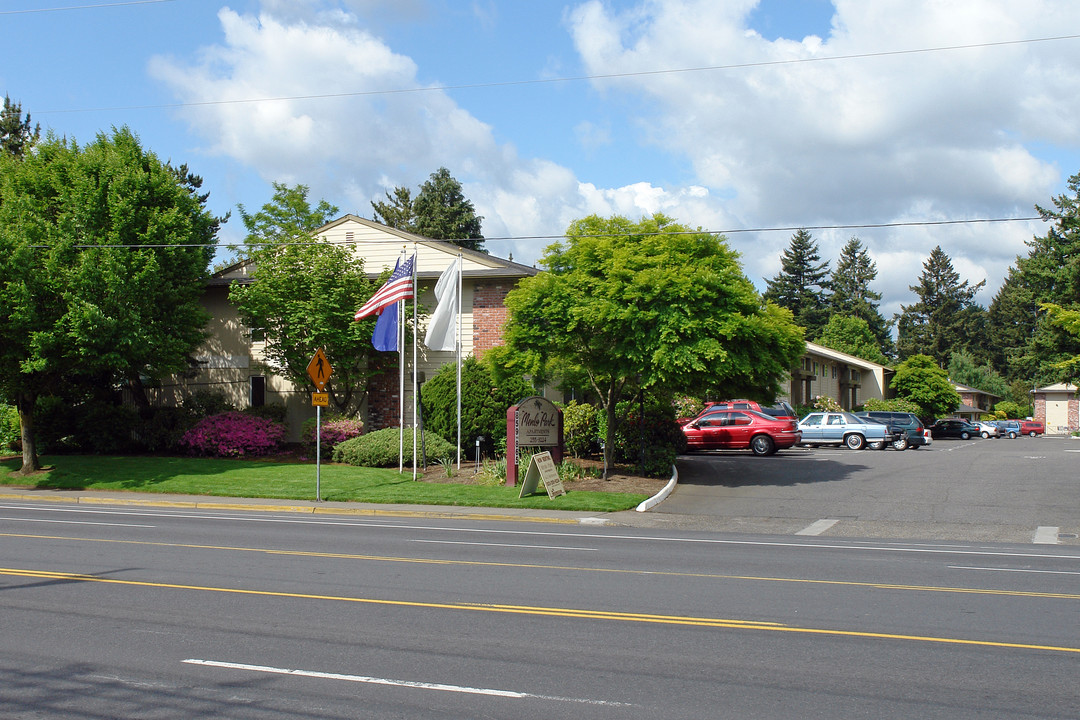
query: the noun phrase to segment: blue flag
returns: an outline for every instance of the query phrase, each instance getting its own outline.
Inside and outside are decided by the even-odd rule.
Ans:
[[[378,317],[372,337],[372,343],[376,350],[387,352],[398,350],[398,300],[411,296],[412,284],[412,257],[403,269],[399,258],[395,264],[395,268],[389,280],[357,314],[355,319],[360,319],[362,313],[370,306],[374,305],[378,296],[386,294],[387,288],[392,288],[407,282],[409,294],[403,294],[400,290],[387,296],[380,306],[367,312],[379,312]]]
[[[398,350],[398,304],[395,303],[384,308],[377,320],[372,337],[372,342],[375,349],[386,352]]]

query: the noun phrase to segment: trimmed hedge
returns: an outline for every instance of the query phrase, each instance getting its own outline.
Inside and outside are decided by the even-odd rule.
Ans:
[[[399,428],[386,428],[347,440],[337,445],[333,448],[332,461],[365,467],[395,467],[399,461]],[[428,463],[434,463],[448,457],[456,457],[456,450],[454,446],[441,437],[428,431],[424,434],[423,445]],[[404,438],[404,456],[410,464],[413,453],[412,431],[408,429]]]

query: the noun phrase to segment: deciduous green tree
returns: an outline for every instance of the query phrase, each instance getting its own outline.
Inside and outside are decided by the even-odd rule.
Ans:
[[[248,213],[243,203],[237,206],[248,235],[245,239],[246,247],[243,253],[245,257],[261,248],[288,242],[311,242],[316,230],[330,221],[338,214],[339,208],[322,199],[314,209],[307,198],[309,187],[301,184],[290,187],[283,183],[275,183],[272,200],[254,214]]]
[[[57,394],[62,385],[86,380],[129,383],[139,401],[142,379],[160,377],[188,368],[188,357],[204,339],[207,316],[200,303],[220,221],[205,210],[206,196],[197,192],[201,181],[184,167],[174,168],[142,148],[134,134],[124,127],[84,147],[51,136],[22,158],[0,152],[0,356],[0,387],[5,396],[16,401],[23,427],[23,472],[38,469],[33,416],[37,396]]]
[[[781,260],[781,271],[769,281],[764,297],[782,307],[791,311],[796,323],[806,328],[807,337],[816,337],[821,331],[829,318],[829,293],[830,287],[828,261],[822,262],[818,244],[807,230],[799,230],[793,235],[788,249],[784,251]]]
[[[860,317],[840,315],[833,315],[815,342],[829,348],[880,364],[887,364],[888,360],[880,348],[879,340],[871,330],[866,321]]]
[[[897,366],[891,385],[898,397],[915,403],[920,409],[919,416],[924,419],[938,418],[949,414],[961,404],[961,398],[947,374],[930,356],[917,354],[908,358]]]
[[[251,255],[254,265],[251,284],[231,286],[230,301],[236,305],[246,324],[264,334],[266,358],[295,384],[312,387],[305,368],[318,348],[322,348],[335,371],[326,387],[338,411],[351,416],[357,412],[370,376],[386,371],[386,359],[372,347],[371,338],[376,318],[372,316],[356,323],[352,313],[366,302],[379,285],[368,279],[362,258],[356,256],[352,248],[312,242],[312,233],[338,210],[324,200],[313,210],[307,199],[308,187],[300,185],[290,188],[276,184],[274,197],[255,215],[242,214],[254,249]]]
[[[536,379],[556,377],[585,384],[595,392],[607,414],[605,457],[610,468],[616,429],[616,407],[626,391],[651,388],[698,393],[704,390],[773,399],[788,372],[805,350],[802,329],[795,325],[789,311],[763,301],[743,273],[736,255],[720,237],[693,231],[659,214],[634,223],[624,217],[587,217],[570,224],[566,241],[549,246],[541,262],[547,270],[524,280],[506,298],[510,315],[505,331],[508,359]]]

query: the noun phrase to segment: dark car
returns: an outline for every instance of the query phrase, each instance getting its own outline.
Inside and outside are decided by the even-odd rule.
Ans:
[[[687,451],[725,449],[750,449],[756,455],[762,456],[775,454],[776,450],[789,448],[797,444],[802,437],[795,420],[782,420],[752,410],[713,409],[683,424],[682,430],[687,440]]]
[[[894,439],[892,443],[893,449],[902,450],[911,447],[916,449],[926,444],[926,440],[924,432],[925,428],[920,419],[912,413],[893,411],[865,411],[854,413],[859,417],[876,420],[887,424],[894,433]],[[901,437],[895,437],[897,432]]]
[[[939,420],[930,427],[931,432],[933,439],[946,438],[957,438],[965,440],[972,438],[977,438],[981,437],[981,428],[977,425],[962,419],[944,419]]]

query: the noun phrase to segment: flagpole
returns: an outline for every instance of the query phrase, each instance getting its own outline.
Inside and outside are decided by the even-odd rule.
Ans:
[[[413,413],[412,417],[413,427],[413,481],[417,479],[417,406],[417,359],[418,355],[417,348],[418,343],[417,310],[417,298],[419,291],[417,282],[419,261],[417,255],[417,245],[414,241],[413,284],[413,298],[414,302],[413,311],[414,334],[413,351]]]
[[[398,340],[397,344],[399,355],[399,474],[403,472],[404,446],[404,414],[405,372],[404,339],[405,308],[403,299],[398,301],[398,326],[397,330]],[[406,251],[404,245],[400,256],[405,257]]]
[[[462,384],[461,380],[462,368],[462,308],[463,296],[462,292],[463,276],[463,255],[459,251],[458,258],[457,305],[456,361],[457,367],[457,396],[456,400],[457,420],[457,468],[460,472],[461,464],[462,440]]]

